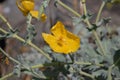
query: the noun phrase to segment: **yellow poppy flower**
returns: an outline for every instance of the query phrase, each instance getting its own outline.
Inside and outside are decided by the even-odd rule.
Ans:
[[[25,16],[27,16],[29,13],[33,16],[31,17],[38,18],[39,18],[38,13],[39,15],[39,12],[34,10],[35,5],[34,0],[17,0],[17,5],[19,9],[23,14]],[[42,14],[41,17],[41,21],[45,21],[47,17],[45,14]]]
[[[69,53],[77,51],[80,46],[80,38],[75,35],[72,33],[66,30],[63,24],[61,23],[63,22],[58,21],[51,29],[51,33],[53,34],[50,34],[42,33],[42,35],[44,39],[49,45],[54,52],[62,53],[65,54],[69,54]]]
[[[24,9],[28,11],[34,10],[35,5],[34,2],[30,1],[22,1],[21,4]]]
[[[30,11],[33,10],[34,10],[34,4],[35,6],[34,1],[28,0],[19,0],[21,1],[17,0],[17,5],[20,10],[23,14],[23,15],[27,16]]]

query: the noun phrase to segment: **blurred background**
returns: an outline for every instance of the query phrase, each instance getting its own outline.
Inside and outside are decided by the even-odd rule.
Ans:
[[[2,4],[4,4],[4,12],[6,16],[9,20],[12,25],[15,26],[16,26],[21,23],[25,22],[25,20],[24,22],[25,18],[22,14],[18,9],[16,5],[16,0],[6,0],[6,2]],[[58,17],[57,20],[60,16],[62,20],[64,17],[64,16],[69,17],[69,13],[67,14],[66,15],[67,11],[66,10],[62,8],[63,9],[59,8],[61,9],[56,9],[56,7],[54,5],[54,0],[51,0],[50,7],[47,7],[49,8],[45,10],[47,11],[46,13],[47,15],[52,17],[53,20],[56,19],[56,15]],[[120,17],[120,12],[119,8],[120,10],[120,5],[114,5],[111,9],[105,8],[103,12],[103,15],[106,17],[111,16],[112,18],[112,23],[116,24],[114,25],[118,25],[120,24],[119,22],[119,18],[117,17]],[[96,14],[100,6],[102,0],[91,0],[93,1],[86,0],[87,2],[87,7],[89,11],[90,12],[94,14]],[[78,12],[80,12],[80,6],[79,1],[81,0],[60,0],[62,1],[67,4],[67,5],[71,7]],[[39,9],[39,7],[41,3],[42,0],[38,1],[40,0],[35,0],[36,4],[36,5],[35,9]],[[65,17],[64,21],[67,21]],[[52,14],[49,13],[52,12]]]
[[[42,47],[44,44],[44,42],[41,35],[42,32],[47,32],[48,34],[50,29],[58,20],[63,22],[68,30],[73,31],[74,29],[74,27],[72,23],[72,17],[74,17],[75,16],[71,13],[67,11],[67,10],[60,6],[55,6],[54,1],[55,0],[51,0],[50,4],[48,8],[46,8],[45,13],[47,16],[48,17],[46,22],[41,22],[34,19],[33,19],[32,23],[33,25],[34,23],[37,34],[37,35],[33,41],[37,46]],[[16,0],[7,0],[2,4],[3,6],[3,11],[5,16],[10,23],[13,27],[14,29],[18,29],[20,31],[19,34],[21,36],[24,38],[25,38],[26,32],[26,18],[18,9],[16,5]],[[12,57],[17,58],[15,57],[19,54],[22,54],[27,52],[30,51],[30,48],[26,46],[27,47],[23,46],[23,44],[22,43],[15,39],[7,39],[6,44],[6,50]],[[109,27],[118,28],[120,29],[120,5],[115,5],[111,8],[109,8],[105,7],[102,14],[102,17],[111,17],[112,19],[112,20]],[[102,0],[86,0],[87,2],[87,8],[90,13],[94,14],[94,15],[91,21],[94,23],[95,18],[99,8],[102,2]],[[60,0],[62,1],[67,5],[74,9],[75,10],[79,13],[81,13],[80,10],[80,0]],[[6,74],[6,70],[8,74],[12,69],[13,65],[12,64],[10,61],[11,65],[1,64],[3,66],[1,67],[3,75]],[[38,10],[40,5],[42,1],[43,0],[35,0],[36,5],[35,8],[37,10]],[[7,31],[7,29],[6,25],[1,26],[4,27]],[[13,78],[11,80],[18,80],[18,77],[17,79]],[[9,80],[11,79],[7,79]],[[25,78],[24,80],[26,80]]]

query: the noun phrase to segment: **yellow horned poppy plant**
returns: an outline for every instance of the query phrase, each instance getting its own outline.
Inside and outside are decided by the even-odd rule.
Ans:
[[[34,0],[17,0],[17,5],[19,9],[23,14],[25,16],[27,16],[29,13],[33,16],[31,17],[38,18],[39,18],[38,14],[39,16],[39,12],[35,10],[34,11],[35,4]],[[47,17],[45,16],[47,15],[43,14],[41,16],[41,20],[44,21],[45,21]]]
[[[58,21],[51,29],[51,33],[53,34],[50,34],[42,33],[42,35],[44,39],[49,45],[54,52],[62,53],[65,54],[69,54],[69,53],[77,51],[80,46],[80,38],[75,35],[72,33],[66,30],[63,24],[61,23],[63,22]]]

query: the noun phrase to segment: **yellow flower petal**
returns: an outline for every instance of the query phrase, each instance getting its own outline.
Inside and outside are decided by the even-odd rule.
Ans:
[[[33,16],[31,17],[38,18],[38,11],[30,11],[30,14]]]
[[[38,14],[39,16],[39,12],[37,11],[30,11],[30,15],[31,13],[32,17],[37,18],[39,18]],[[46,20],[47,16],[44,14],[42,14],[41,17],[41,21],[45,22],[44,21]]]
[[[55,26],[53,26],[53,28],[51,30],[53,34],[54,35],[48,34],[43,33],[42,35],[44,39],[49,45],[54,52],[62,53],[66,54],[70,54],[69,53],[77,51],[80,46],[80,41],[79,37],[78,37],[70,32],[66,30],[65,30],[64,26],[61,22],[57,22]]]
[[[68,31],[67,30],[67,35],[66,36],[71,39],[75,40],[76,42],[80,43],[80,38],[72,33]]]
[[[22,4],[19,4],[18,0],[16,3],[19,9],[23,14],[25,16],[30,12],[26,10],[20,5]]]
[[[72,33],[68,31],[67,32],[67,37],[68,39],[67,43],[68,41],[68,46],[71,52],[73,52],[77,51],[77,50],[80,46],[80,38],[75,35]]]
[[[47,17],[44,13],[41,15],[41,20],[42,22],[46,21]]]
[[[63,46],[58,44],[58,43],[55,37],[52,35],[44,33],[42,33],[42,35],[45,41],[47,42],[54,52],[58,52],[61,53],[66,52],[66,48],[68,47],[64,48],[63,47]],[[65,47],[65,46],[64,45],[64,47]]]
[[[30,1],[22,1],[21,4],[24,9],[28,11],[34,10],[35,5],[34,2]]]
[[[54,36],[49,34],[43,33],[42,34],[42,35],[45,41],[49,44],[56,43],[56,40]]]
[[[30,10],[34,10],[34,7],[35,5],[33,0],[17,0],[17,2],[16,3],[19,9],[23,14],[25,16],[27,16],[30,11]]]
[[[66,53],[73,52],[74,52],[78,50],[80,46],[80,38],[79,41],[73,40],[74,39],[70,40],[71,41],[67,43],[69,43],[68,48],[69,46],[69,51]]]
[[[66,35],[66,31],[64,26],[62,22],[58,21],[52,28],[51,31],[54,36]]]
[[[17,0],[17,2],[16,2],[19,9],[23,14],[25,16],[26,16],[30,13],[32,16],[33,17],[38,19],[39,18],[38,13],[39,15],[39,12],[34,10],[35,5],[34,0]],[[48,17],[44,14],[42,14],[40,18],[41,21],[45,21],[47,18]]]
[[[21,2],[24,1],[29,1],[34,2],[34,0],[20,0]]]

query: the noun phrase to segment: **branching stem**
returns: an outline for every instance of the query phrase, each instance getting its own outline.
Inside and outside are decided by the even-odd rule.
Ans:
[[[101,51],[101,55],[105,55],[106,54],[101,42],[96,31],[94,29],[92,32],[96,39],[97,43],[99,46],[102,52]],[[77,16],[80,17],[81,15],[75,11],[65,4],[59,0],[56,0],[57,3],[62,6],[66,9],[68,10]],[[82,0],[83,5],[84,9],[84,14],[87,15],[86,2],[85,4],[86,0]],[[92,26],[88,19],[84,20],[84,21],[88,26],[86,27],[91,28],[92,28]]]
[[[38,51],[51,61],[52,61],[52,58],[46,53],[41,49],[31,42],[26,43]],[[13,30],[12,26],[10,25],[8,21],[4,18],[5,17],[0,14],[0,18],[5,22],[6,22],[9,28],[9,29]],[[25,43],[25,39],[24,39],[16,34],[15,33],[12,37],[17,39],[22,42]],[[5,30],[1,28],[0,27],[0,31],[4,33],[5,34],[9,33]]]

